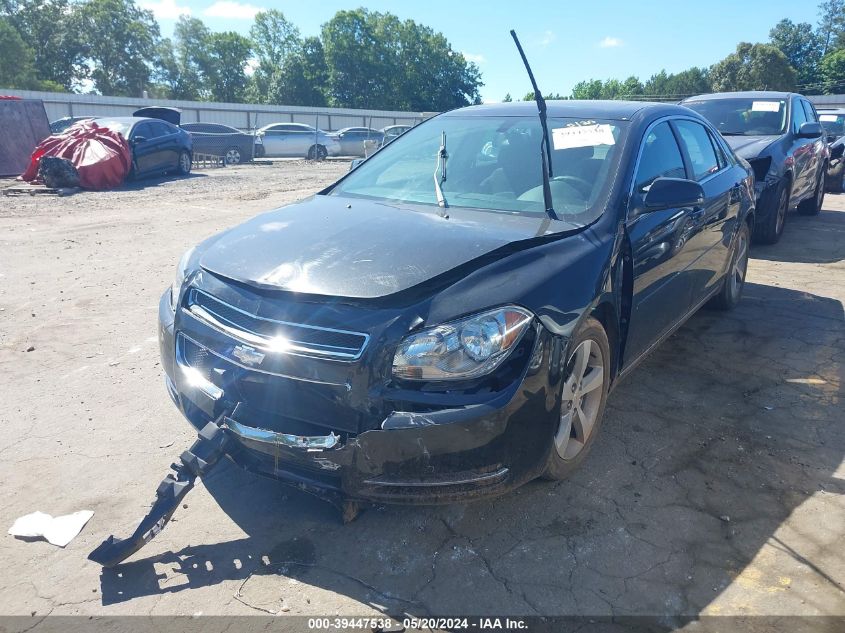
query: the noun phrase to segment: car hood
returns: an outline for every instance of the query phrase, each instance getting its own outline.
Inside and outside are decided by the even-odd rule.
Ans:
[[[765,136],[728,136],[724,137],[727,142],[737,155],[747,160],[758,157],[762,151],[780,138],[779,136],[763,135]]]
[[[538,217],[450,208],[448,217],[441,216],[434,207],[398,205],[377,201],[326,195],[317,196],[259,216],[222,234],[210,243],[198,261],[202,268],[216,275],[257,287],[347,298],[374,298],[390,295],[412,287],[509,244],[574,228],[567,224]]]

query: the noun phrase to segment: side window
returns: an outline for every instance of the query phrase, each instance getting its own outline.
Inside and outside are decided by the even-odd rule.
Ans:
[[[719,163],[709,134],[704,126],[697,122],[686,120],[676,120],[675,122],[682,142],[686,149],[693,169],[694,179],[700,181],[719,170]]]
[[[798,133],[801,125],[808,120],[805,112],[800,100],[795,99],[792,101],[793,121],[793,129],[794,133]]]
[[[808,121],[813,122],[818,122],[818,118],[814,109],[812,105],[807,101],[802,100],[802,102],[805,112]]]
[[[136,138],[141,137],[148,139],[154,137],[149,123],[145,122],[137,125],[134,129],[132,133],[132,138]]]
[[[669,177],[682,178],[686,177],[683,160],[676,139],[668,122],[662,122],[651,129],[645,137],[641,151],[639,164],[635,180],[636,192],[645,193],[656,178],[663,177]]]
[[[167,124],[162,122],[154,122],[149,125],[151,125],[154,137],[160,137],[169,135],[173,133],[173,129]]]

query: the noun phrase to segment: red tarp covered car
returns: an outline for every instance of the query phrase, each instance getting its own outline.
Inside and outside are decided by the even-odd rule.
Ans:
[[[132,163],[132,154],[128,144],[121,134],[90,121],[86,121],[75,124],[60,135],[48,137],[38,145],[32,155],[29,166],[20,179],[31,182],[37,178],[40,159],[45,156],[52,156],[69,159],[79,172],[80,184],[84,189],[102,190],[116,187],[123,183],[130,171]]]

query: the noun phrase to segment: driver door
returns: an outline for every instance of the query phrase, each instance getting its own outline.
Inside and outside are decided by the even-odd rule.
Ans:
[[[632,191],[629,199],[626,225],[633,255],[633,296],[629,329],[625,352],[626,362],[634,360],[645,352],[679,321],[689,310],[692,297],[690,280],[686,274],[691,258],[691,250],[688,241],[695,227],[695,210],[690,207],[669,208],[652,211],[646,210],[644,200],[653,181],[660,177],[687,178],[686,169],[678,140],[667,119],[652,126],[643,138]]]

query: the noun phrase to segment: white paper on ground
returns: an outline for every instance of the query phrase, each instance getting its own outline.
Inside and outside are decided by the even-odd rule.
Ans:
[[[9,535],[24,537],[42,537],[52,544],[63,547],[76,537],[93,515],[94,511],[84,510],[67,515],[60,516],[55,518],[48,514],[40,512],[35,512],[24,516],[17,519],[8,531]]]

